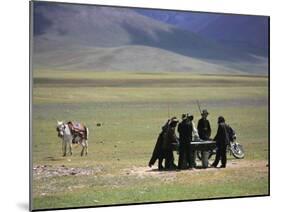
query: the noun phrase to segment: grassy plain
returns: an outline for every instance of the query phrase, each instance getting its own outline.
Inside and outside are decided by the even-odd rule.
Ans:
[[[119,204],[205,198],[227,197],[268,194],[268,113],[268,76],[218,75],[199,75],[180,73],[146,73],[67,71],[35,70],[33,85],[33,167],[46,166],[46,170],[39,173],[34,170],[33,193],[33,209]],[[210,119],[213,137],[217,131],[216,120],[219,115],[225,116],[226,120],[237,132],[239,142],[243,145],[246,152],[245,160],[236,160],[230,157],[229,167],[223,170],[219,169],[214,169],[173,172],[159,172],[146,167],[149,160],[161,127],[168,117],[175,115],[179,117],[182,113],[188,112],[194,114],[196,124],[200,117],[195,100],[200,100],[203,108],[207,108],[210,112]],[[72,156],[62,157],[61,144],[55,130],[56,120],[75,120],[86,124],[90,131],[89,144],[89,155],[83,158],[79,156],[80,147],[75,148]],[[48,172],[48,169],[59,169],[63,167],[91,170],[90,174],[61,175],[54,172]],[[95,123],[102,123],[102,127],[97,127]]]

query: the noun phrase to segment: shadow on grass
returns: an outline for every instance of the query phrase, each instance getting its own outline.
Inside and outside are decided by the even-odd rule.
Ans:
[[[219,167],[214,168],[212,167],[206,167],[208,168],[201,166],[196,166],[196,168],[190,169],[186,168],[188,169],[162,169],[160,170],[156,168],[154,169],[146,170],[146,172],[174,172],[185,171],[189,171],[202,170],[215,169],[219,169]]]

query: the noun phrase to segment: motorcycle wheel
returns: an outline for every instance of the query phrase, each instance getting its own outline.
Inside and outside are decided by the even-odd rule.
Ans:
[[[235,145],[234,143],[233,147],[232,145],[230,149],[233,155],[236,159],[243,159],[245,155],[243,147],[241,144],[236,143]]]
[[[199,160],[202,160],[202,151],[196,151],[197,156]],[[208,159],[210,159],[214,153],[212,153],[214,152],[210,150],[208,153],[210,153],[208,155]]]
[[[210,152],[208,151],[204,151],[202,152],[201,150],[202,155],[201,153],[202,158],[201,162],[202,160],[202,166],[203,168],[207,168],[208,166],[208,161],[210,154]]]

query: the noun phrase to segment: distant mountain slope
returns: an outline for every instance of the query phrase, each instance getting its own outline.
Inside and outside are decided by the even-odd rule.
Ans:
[[[166,71],[173,72],[177,71],[181,72],[219,74],[240,74],[244,73],[263,74],[267,67],[267,61],[263,60],[258,64],[254,64],[245,62],[235,63],[223,62],[214,64],[209,62],[194,58],[177,54],[170,51],[165,50],[153,47],[133,45],[127,46],[107,48],[89,47],[58,49],[56,51],[48,52],[42,52],[34,55],[34,59],[35,63],[34,68],[39,69],[75,70],[112,71],[144,71],[148,72],[159,71]]]
[[[89,6],[82,5],[60,4],[56,4],[40,2],[35,2],[35,11],[34,15],[35,19],[34,24],[35,28],[34,31],[35,37],[39,37],[49,41],[54,41],[69,45],[80,45],[102,47],[111,47],[125,45],[131,43],[131,36],[124,27],[125,26],[131,25],[146,32],[146,35],[152,39],[156,39],[155,31],[167,32],[171,30],[169,25],[156,21],[154,21],[148,18],[127,9]]]
[[[125,8],[93,7],[78,5],[74,7],[71,5],[65,5],[53,6],[53,4],[44,7],[41,2],[35,9],[35,49],[41,51],[54,48],[72,45],[77,45],[100,47],[115,47],[125,45],[140,45],[151,46],[175,52],[187,56],[206,59],[223,60],[248,60],[255,59],[250,57],[242,52],[234,52],[212,42],[206,40],[193,33],[152,19],[139,14],[133,10]],[[40,26],[41,22],[41,27],[37,30],[36,26]]]
[[[154,11],[142,9],[136,9],[137,12],[153,19],[174,25],[198,34],[205,38],[211,39],[229,47],[249,52],[256,55],[267,56],[268,50],[268,17],[259,16],[237,15],[205,13],[172,11]]]
[[[175,71],[199,73],[222,73],[226,72],[233,73],[243,73],[233,68],[228,68],[221,65],[216,65],[196,59],[176,54],[169,51],[158,49],[153,47],[137,46],[121,46],[123,47],[105,48],[93,48],[93,47],[78,49],[68,49],[69,54],[65,54],[65,50],[59,50],[55,51],[50,54],[47,53],[34,56],[37,62],[35,68],[42,68],[46,67],[67,70],[86,70],[109,71],[150,71]]]
[[[244,49],[254,54],[263,56],[267,56],[268,52],[268,19],[264,17],[256,16],[237,16],[221,15],[215,20],[211,22],[206,26],[204,28],[200,29],[198,33],[218,41],[231,47],[235,47],[239,49]]]
[[[146,70],[181,71],[191,71],[208,72],[208,65],[211,72],[216,72],[215,67],[220,71],[233,72],[261,72],[264,67],[264,62],[263,58],[255,57],[244,52],[233,50],[203,38],[194,33],[140,14],[133,9],[124,8],[102,7],[41,2],[35,2],[34,12],[34,67],[46,68],[50,67],[62,69],[73,68],[97,70],[138,70],[141,68]],[[249,68],[249,64],[256,64],[257,69]],[[198,68],[204,66],[204,71]]]

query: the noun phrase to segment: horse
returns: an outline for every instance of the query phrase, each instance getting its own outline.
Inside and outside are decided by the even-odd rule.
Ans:
[[[69,147],[69,152],[71,156],[72,154],[72,145],[73,143],[77,143],[81,145],[82,147],[81,156],[83,156],[85,150],[85,155],[89,154],[88,153],[88,143],[89,129],[85,126],[79,123],[69,122],[65,123],[62,121],[57,121],[57,125],[56,130],[58,134],[58,135],[62,140],[62,147],[63,157],[67,156],[66,155],[67,149],[67,144]]]

